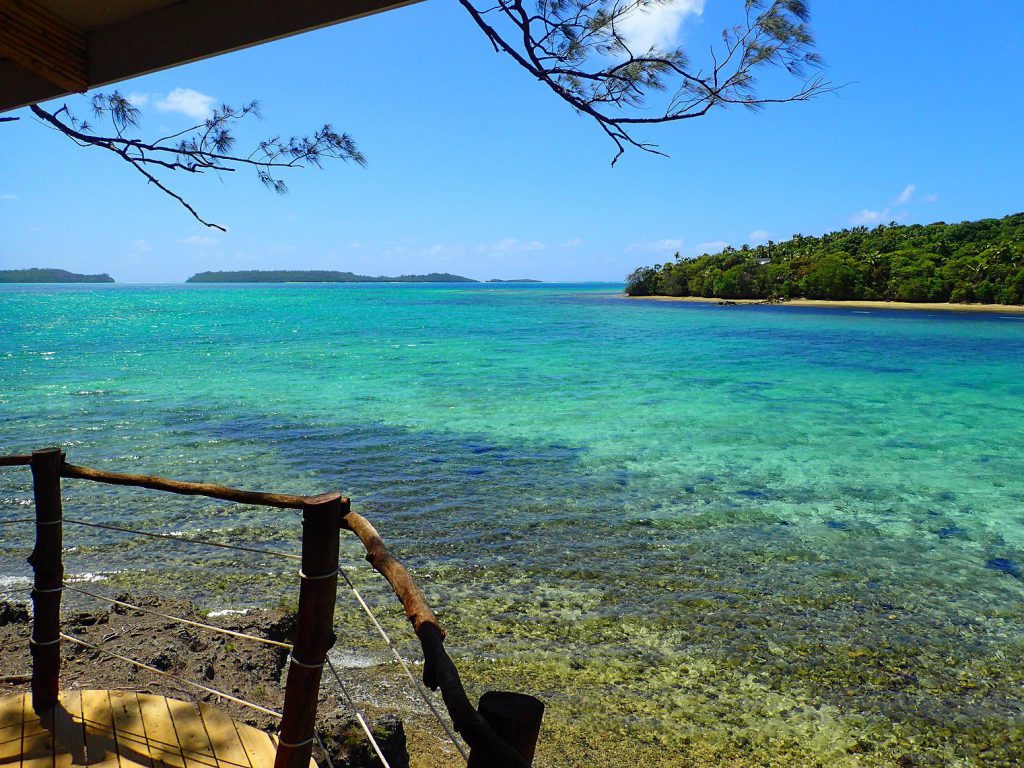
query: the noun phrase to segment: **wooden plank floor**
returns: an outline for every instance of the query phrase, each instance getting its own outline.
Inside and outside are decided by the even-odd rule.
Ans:
[[[196,705],[156,695],[102,690],[62,692],[59,706],[38,717],[32,707],[31,693],[0,697],[0,768],[71,768],[78,766],[109,768],[273,768],[277,740],[264,732],[233,720],[226,714],[207,704]],[[309,768],[317,768],[312,760]]]

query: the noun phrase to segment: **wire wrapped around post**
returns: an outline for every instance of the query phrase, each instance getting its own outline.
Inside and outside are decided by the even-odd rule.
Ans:
[[[328,652],[335,642],[333,621],[337,589],[341,519],[348,511],[349,501],[338,494],[330,494],[309,499],[303,508],[302,563],[297,625],[287,678],[279,743],[274,768],[308,768],[315,736],[315,722],[321,679]]]
[[[60,608],[64,571],[62,559],[62,512],[60,471],[64,461],[64,453],[57,447],[33,452],[31,462],[36,513],[36,531],[35,546],[28,560],[34,570],[34,582],[31,595],[33,603],[33,621],[30,647],[33,663],[31,689],[34,710],[40,712],[58,704],[60,661]]]

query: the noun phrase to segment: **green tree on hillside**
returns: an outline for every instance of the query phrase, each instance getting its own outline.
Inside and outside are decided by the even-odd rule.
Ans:
[[[670,264],[636,269],[627,279],[627,294],[638,295],[701,296],[728,299],[775,299],[884,300],[918,302],[967,302],[1024,304],[1024,213],[1005,217],[950,225],[941,222],[924,226],[882,225],[871,230],[861,227],[826,234],[818,238],[795,235],[788,241],[739,250],[728,247],[719,253],[690,259],[679,256]]]

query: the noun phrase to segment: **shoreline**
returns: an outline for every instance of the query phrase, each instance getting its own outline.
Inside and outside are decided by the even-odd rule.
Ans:
[[[895,310],[959,312],[1001,314],[1024,314],[1024,305],[935,303],[857,300],[849,301],[807,299],[796,299],[774,302],[768,302],[762,299],[728,299],[687,296],[683,297],[667,296],[627,296],[623,298],[631,299],[709,304],[722,304],[726,302],[737,305],[751,305],[793,307],[806,307]]]

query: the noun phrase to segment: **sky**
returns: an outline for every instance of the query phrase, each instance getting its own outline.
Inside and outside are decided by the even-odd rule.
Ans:
[[[612,167],[614,147],[602,132],[490,45],[463,9],[454,3],[430,1],[117,84],[141,106],[143,134],[182,129],[204,117],[212,105],[260,100],[265,117],[239,131],[240,142],[310,132],[326,122],[352,135],[368,161],[366,168],[340,163],[288,172],[285,196],[269,193],[250,172],[169,178],[169,184],[226,233],[205,228],[120,160],[100,150],[79,148],[20,109],[17,122],[0,124],[0,268],[57,267],[85,273],[107,272],[120,282],[178,282],[201,270],[334,269],[373,275],[449,272],[479,279],[531,278],[555,281],[621,281],[633,268],[718,249],[881,223],[925,223],[999,217],[1024,210],[1024,27],[1020,0],[811,1],[812,23],[827,78],[842,89],[807,103],[774,105],[755,115],[741,109],[717,110],[700,119],[643,129],[637,136],[657,143],[668,158],[631,151]],[[673,7],[634,22],[628,33],[639,43],[663,46],[681,44],[698,57],[742,11],[742,0],[680,0]],[[61,100],[80,116],[88,113],[84,96]],[[774,89],[797,84],[777,77],[764,81]]]

